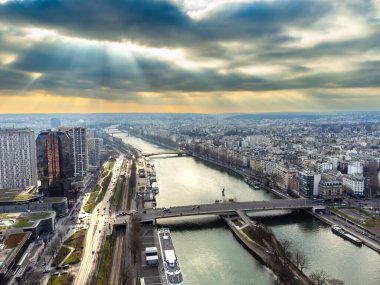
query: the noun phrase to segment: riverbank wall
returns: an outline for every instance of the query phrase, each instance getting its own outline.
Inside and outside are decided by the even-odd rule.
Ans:
[[[275,250],[268,245],[268,249],[255,241],[242,230],[245,228],[251,226],[251,224],[242,219],[240,221],[244,224],[241,226],[236,226],[233,222],[231,217],[227,217],[223,216],[223,219],[230,229],[235,237],[251,254],[263,264],[271,270],[275,276],[279,279],[281,283],[286,284],[294,284],[313,285],[310,279],[294,265],[292,261],[288,260],[286,261],[287,267],[282,263],[285,262],[284,258],[275,258],[274,254]],[[288,274],[291,274],[292,278],[289,278],[289,275],[284,275],[288,277],[284,277],[283,271],[280,270],[280,268],[288,270]],[[280,280],[285,278],[287,280]],[[249,218],[246,216],[247,220]]]

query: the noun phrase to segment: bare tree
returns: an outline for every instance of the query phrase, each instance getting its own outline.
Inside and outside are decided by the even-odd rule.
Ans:
[[[308,259],[306,255],[302,252],[298,250],[297,249],[293,256],[296,263],[297,268],[302,272],[303,270],[304,269],[308,267],[309,260]]]
[[[125,285],[133,285],[134,283],[134,276],[133,269],[131,265],[132,264],[128,264],[123,272],[122,279],[122,284]]]
[[[59,230],[57,235],[58,239],[62,242],[61,243],[63,242],[63,238],[65,237],[65,233],[64,230]]]
[[[277,186],[276,185],[281,182],[281,177],[278,173],[274,172],[270,175],[270,181],[272,182],[273,186]]]
[[[142,239],[142,229],[139,221],[139,217],[137,216],[133,216],[131,220],[131,228],[130,233],[131,233],[129,246],[131,251],[132,251],[134,259],[135,264],[136,262],[137,255],[142,249],[143,244]]]
[[[48,249],[48,254],[54,256],[58,251],[60,247],[60,243],[58,239],[56,238],[52,240],[49,248]]]
[[[281,245],[283,249],[283,254],[284,254],[286,258],[291,259],[292,255],[291,248],[292,248],[292,244],[291,241],[290,241],[286,239],[281,239],[283,240],[280,240]]]
[[[329,279],[327,283],[329,285],[344,285],[344,282],[341,280],[333,278],[334,279]]]
[[[310,278],[312,282],[313,282],[317,285],[326,285],[328,281],[328,274],[323,270],[319,270],[310,274]]]
[[[309,267],[309,260],[305,254],[301,254],[299,257],[299,268],[302,273],[304,269]]]

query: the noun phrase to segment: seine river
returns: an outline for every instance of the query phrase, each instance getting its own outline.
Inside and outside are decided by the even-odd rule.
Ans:
[[[227,227],[215,216],[208,217],[188,218],[180,223],[176,219],[160,221],[161,224],[170,226],[174,243],[186,285],[246,285],[250,284],[265,285],[274,283],[275,278],[271,272],[253,257],[246,250],[235,238]],[[360,248],[346,241],[332,233],[329,227],[311,216],[304,213],[295,213],[281,216],[262,218],[261,221],[272,229],[278,238],[285,238],[292,241],[293,248],[299,249],[308,255],[310,266],[307,272],[323,268],[329,275],[344,281],[346,285],[380,285],[380,255],[364,246]],[[156,169],[160,191],[156,198],[159,207],[181,205],[209,203],[222,198],[221,191],[224,187],[227,198],[233,198],[238,201],[253,200],[263,200],[274,199],[273,195],[260,190],[255,191],[234,174],[209,164],[202,162],[191,157],[171,157],[167,158],[153,158]],[[114,134],[145,153],[161,151],[165,149],[135,137],[119,134]]]

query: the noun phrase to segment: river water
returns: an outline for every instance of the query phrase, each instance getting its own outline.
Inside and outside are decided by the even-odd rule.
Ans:
[[[250,284],[267,285],[274,283],[275,278],[271,272],[248,253],[244,247],[238,242],[227,227],[215,216],[188,218],[180,220],[176,219],[159,221],[162,224],[170,226],[176,251],[182,270],[186,285],[246,285]],[[319,269],[325,270],[329,275],[344,281],[346,285],[380,285],[380,255],[364,246],[360,248],[344,240],[331,232],[330,227],[309,215],[301,212],[282,216],[262,218],[261,221],[272,229],[278,238],[285,238],[291,241],[294,249],[298,249],[306,253],[309,259],[310,267],[306,272],[310,272]],[[207,163],[202,162],[191,157],[167,157],[165,158],[153,158],[156,169],[160,191],[156,198],[158,207],[207,203],[211,203],[218,199],[222,199],[221,190],[225,188],[226,198],[233,198],[238,201],[274,199],[273,195],[260,190],[256,192],[234,174]],[[161,151],[165,149],[140,139],[122,134],[114,134],[145,153]]]

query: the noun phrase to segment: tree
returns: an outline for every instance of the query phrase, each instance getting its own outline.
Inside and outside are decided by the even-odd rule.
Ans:
[[[329,285],[344,285],[344,282],[341,280],[333,278],[334,279],[329,279],[327,283]]]
[[[63,242],[63,238],[65,237],[65,233],[64,230],[59,230],[57,235],[58,239],[62,242],[61,243]]]
[[[142,250],[143,243],[142,240],[142,228],[139,221],[139,217],[137,216],[132,216],[131,223],[131,228],[130,232],[131,236],[130,237],[130,241],[129,245],[132,252],[133,252],[134,262],[135,264],[138,253]]]
[[[328,279],[328,274],[323,270],[319,270],[310,274],[310,278],[312,282],[313,282],[317,285],[327,285]]]
[[[48,254],[54,256],[58,251],[60,247],[60,243],[58,239],[56,238],[54,238],[51,242],[50,246],[47,251]]]
[[[133,269],[131,265],[132,264],[128,264],[123,272],[122,279],[122,284],[125,285],[133,285],[134,283],[134,274]]]
[[[280,242],[283,249],[283,253],[286,258],[291,259],[292,255],[291,248],[292,248],[292,244],[291,241],[290,241],[286,239],[282,239]]]
[[[306,255],[302,252],[298,250],[296,250],[296,252],[294,254],[294,259],[296,263],[297,268],[302,272],[303,272],[303,269],[307,268],[309,264],[309,261]]]
[[[274,172],[270,175],[270,181],[272,182],[273,186],[276,186],[279,182],[280,184],[281,177],[278,173]]]

